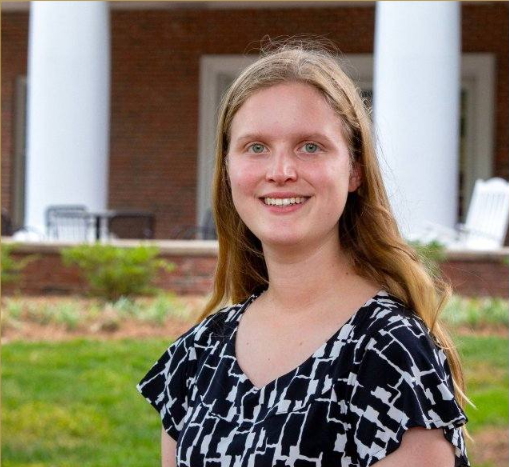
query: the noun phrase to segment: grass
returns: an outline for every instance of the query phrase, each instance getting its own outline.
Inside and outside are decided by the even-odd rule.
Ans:
[[[508,337],[481,336],[454,336],[462,358],[467,388],[467,394],[476,407],[466,406],[466,413],[469,420],[467,429],[474,439],[474,443],[468,443],[471,460],[481,456],[487,448],[482,442],[475,443],[476,435],[482,435],[484,430],[497,430],[498,436],[504,437],[507,443],[507,428],[509,420],[509,370]],[[497,467],[507,465],[507,460],[496,463],[492,462],[472,463],[472,467]]]
[[[23,467],[56,466],[154,466],[159,464],[158,444],[160,424],[157,415],[137,392],[134,386],[144,374],[150,364],[166,347],[168,343],[156,339],[144,341],[102,341],[80,340],[57,343],[13,343],[3,346],[2,395],[2,424],[3,428],[2,465]]]
[[[161,339],[106,341],[98,341],[81,339],[64,342],[13,342],[3,346],[2,385],[2,423],[3,429],[2,466],[7,467],[51,467],[152,466],[159,465],[159,417],[136,391],[134,386],[169,343]],[[508,368],[507,339],[502,337],[459,336],[457,340],[464,359],[469,394],[478,409],[467,408],[470,432],[474,435],[486,428],[508,426]],[[493,464],[485,463],[482,467],[488,467]]]
[[[456,338],[460,352],[463,358],[465,374],[467,385],[467,393],[477,408],[467,407],[466,411],[469,419],[468,429],[474,434],[487,426],[494,427],[507,427],[509,420],[509,396],[508,392],[509,382],[509,373],[508,338],[481,336],[463,336]]]

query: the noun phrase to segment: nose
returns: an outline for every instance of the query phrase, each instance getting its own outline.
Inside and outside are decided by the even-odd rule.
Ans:
[[[266,180],[278,184],[283,184],[290,181],[295,181],[297,178],[297,170],[295,164],[296,162],[292,153],[288,151],[278,151],[272,154],[267,171]]]

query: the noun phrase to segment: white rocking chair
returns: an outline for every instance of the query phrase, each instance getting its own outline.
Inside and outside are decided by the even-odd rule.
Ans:
[[[486,181],[477,180],[475,184],[472,198],[467,215],[465,224],[459,224],[455,230],[436,224],[430,224],[425,234],[421,240],[428,242],[434,240],[438,241],[447,247],[453,249],[492,250],[503,247],[509,220],[509,182],[501,178],[493,178]]]

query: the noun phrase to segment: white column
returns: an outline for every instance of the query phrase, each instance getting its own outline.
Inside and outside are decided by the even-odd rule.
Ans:
[[[26,212],[25,225],[45,234],[44,212],[47,206],[57,204],[84,204],[91,210],[101,210],[107,207],[109,138],[110,40],[109,12],[107,2],[37,1],[30,4],[28,79],[27,165],[26,184]]]
[[[460,70],[461,49],[460,40],[460,7],[458,2],[431,2],[381,1],[376,3],[375,57],[374,74],[374,118],[381,148],[381,161],[391,202],[403,234],[409,237],[420,231],[422,225],[429,221],[451,227],[455,224],[457,215],[458,179]]]

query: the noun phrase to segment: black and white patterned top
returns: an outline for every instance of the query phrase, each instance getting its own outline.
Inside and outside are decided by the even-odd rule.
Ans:
[[[217,467],[335,466],[339,467],[370,466],[397,449],[406,430],[411,427],[442,428],[445,436],[455,447],[456,467],[469,465],[461,426],[466,423],[465,415],[456,402],[452,390],[450,371],[443,352],[433,342],[421,321],[396,299],[385,292],[380,292],[356,312],[336,333],[302,364],[261,388],[256,388],[242,371],[234,355],[237,325],[245,309],[259,294],[255,294],[243,303],[228,307],[209,317],[182,336],[167,350],[138,385],[138,390],[160,413],[165,430],[177,441],[177,466],[182,467]]]

